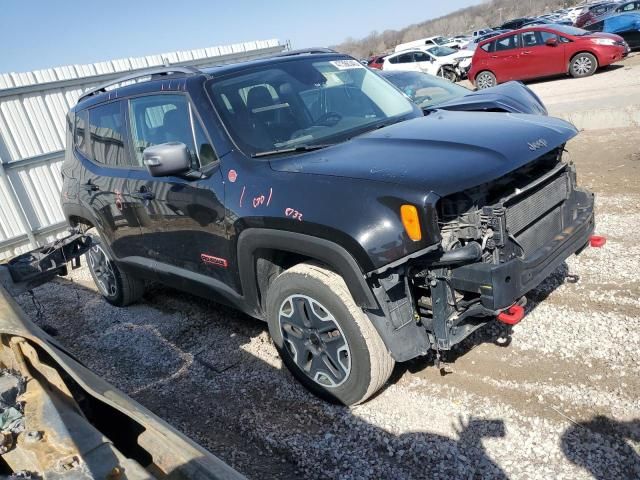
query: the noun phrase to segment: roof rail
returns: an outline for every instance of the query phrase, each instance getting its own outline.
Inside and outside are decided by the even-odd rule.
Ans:
[[[169,75],[174,73],[189,74],[195,74],[204,73],[196,67],[188,66],[168,66],[166,67],[162,67],[144,70],[141,70],[131,74],[123,76],[90,89],[89,89],[80,96],[78,101],[85,98],[98,93],[107,91],[107,88],[121,83],[149,76]]]
[[[306,54],[310,54],[333,53],[339,53],[334,50],[329,48],[319,47],[304,49],[297,50],[293,50],[284,52],[274,55],[276,57],[283,57],[299,55]]]

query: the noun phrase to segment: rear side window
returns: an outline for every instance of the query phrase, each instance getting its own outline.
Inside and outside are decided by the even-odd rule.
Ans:
[[[495,51],[495,46],[496,42],[494,41],[481,45],[483,46],[479,47],[486,52],[491,52]]]
[[[397,63],[411,63],[414,61],[412,53],[406,53],[408,54],[399,55],[401,56],[397,57]]]
[[[523,47],[532,47],[540,45],[543,43],[540,36],[539,32],[533,31],[522,32],[522,43]]]
[[[125,167],[130,166],[128,160],[125,144],[125,133],[124,118],[120,101],[105,104],[89,109],[89,134],[90,132],[89,156],[94,162],[110,166],[121,167]]]
[[[518,35],[513,35],[497,40],[495,44],[495,51],[502,51],[514,49],[519,47]]]
[[[74,134],[74,145],[76,149],[85,154],[87,154],[86,130],[87,118],[87,110],[83,110],[76,113],[75,117]]]

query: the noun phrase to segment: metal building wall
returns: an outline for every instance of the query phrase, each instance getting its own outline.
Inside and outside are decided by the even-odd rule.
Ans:
[[[66,228],[59,200],[61,185],[60,167],[63,160],[66,130],[65,121],[66,112],[86,89],[119,77],[125,72],[166,64],[203,66],[239,61],[281,52],[288,47],[273,39],[147,56],[114,60],[86,65],[73,65],[22,73],[0,74],[0,259],[12,256],[51,240]]]

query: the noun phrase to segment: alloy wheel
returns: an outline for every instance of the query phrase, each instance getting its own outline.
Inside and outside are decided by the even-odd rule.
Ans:
[[[88,260],[90,268],[94,272],[97,286],[103,295],[112,297],[117,294],[117,286],[116,277],[111,262],[103,248],[99,245],[95,245],[88,251]]]
[[[313,298],[303,295],[291,295],[282,302],[278,314],[280,329],[285,347],[295,363],[304,374],[320,385],[326,388],[335,388],[345,382],[349,376],[351,369],[351,353],[341,328],[334,317],[326,308]]]
[[[494,80],[492,75],[487,73],[481,73],[477,78],[476,82],[478,89],[480,89],[489,88],[494,86]]]
[[[593,65],[591,59],[585,56],[577,58],[574,62],[573,67],[575,73],[579,75],[584,75],[588,74],[591,70]]]

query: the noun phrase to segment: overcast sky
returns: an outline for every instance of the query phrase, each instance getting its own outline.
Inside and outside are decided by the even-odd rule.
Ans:
[[[190,0],[83,0],[2,0],[0,8],[0,72],[24,71],[70,64],[80,64],[125,57],[139,56],[255,40],[277,38],[282,42],[290,40],[294,48],[337,44],[349,36],[356,38],[362,37],[374,30],[396,29],[442,15],[472,4],[480,3],[480,0],[406,0],[401,3],[385,0],[326,0],[309,2],[302,0],[238,0],[234,1]]]

